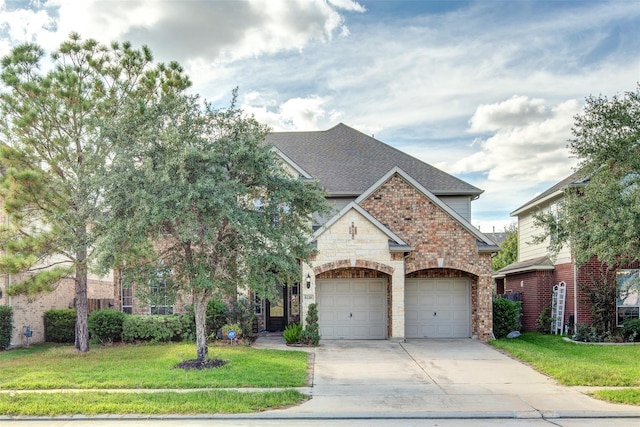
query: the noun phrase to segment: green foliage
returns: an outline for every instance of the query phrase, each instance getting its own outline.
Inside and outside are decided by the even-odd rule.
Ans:
[[[206,317],[207,330],[210,335],[216,335],[217,333],[227,321],[227,314],[229,307],[227,303],[219,299],[215,298],[208,302],[207,306]]]
[[[607,336],[612,336],[616,328],[615,317],[616,313],[615,309],[616,305],[617,291],[614,277],[604,268],[598,273],[594,273],[590,278],[590,284],[579,282],[579,289],[584,292],[589,300],[591,307],[592,321],[592,325],[595,329],[597,335],[602,339]]]
[[[492,259],[492,267],[493,271],[497,271],[504,267],[513,263],[517,260],[518,252],[518,232],[516,223],[513,223],[505,227],[506,239],[500,243],[500,251]]]
[[[163,342],[187,340],[193,339],[193,322],[189,315],[182,314],[180,315],[126,315],[124,319],[122,337],[123,341],[129,342],[146,341],[154,343]]]
[[[296,323],[292,323],[287,325],[283,333],[283,337],[287,344],[291,344],[300,343],[303,330],[302,325]]]
[[[100,178],[113,157],[112,144],[103,132],[125,112],[123,105],[132,102],[144,105],[165,94],[180,92],[191,84],[177,63],[152,65],[152,56],[148,48],[133,49],[129,43],[102,45],[91,39],[84,40],[73,32],[46,60],[43,48],[33,43],[18,44],[0,63],[0,76],[4,88],[0,93],[0,166],[3,172],[0,178],[0,196],[9,221],[0,226],[0,245],[5,253],[0,258],[0,269],[9,273],[21,273],[25,280],[8,289],[10,294],[23,293],[31,294],[50,290],[63,277],[75,278],[77,319],[75,345],[78,350],[88,351],[88,328],[87,275],[94,262],[94,251],[103,232],[104,190]],[[52,260],[49,265],[42,265],[43,260]]]
[[[493,298],[493,330],[495,338],[497,339],[506,337],[511,331],[519,331],[521,326],[519,319],[521,307],[521,301],[511,301],[505,298]]]
[[[46,342],[65,343],[73,343],[75,338],[76,309],[54,309],[45,312],[44,316],[45,338]]]
[[[240,325],[243,336],[248,337],[253,337],[253,321],[255,318],[254,308],[251,302],[245,297],[241,297],[230,304],[228,312],[227,319],[230,322],[234,322]]]
[[[546,214],[538,216],[537,223],[545,228],[545,233],[539,239],[554,235],[550,242],[550,253],[557,253],[566,244],[571,244],[577,262],[581,264],[595,257],[613,267],[637,261],[640,253],[640,150],[638,144],[640,137],[640,83],[634,92],[626,92],[623,96],[605,97],[589,97],[582,114],[576,116],[573,131],[574,138],[570,145],[571,153],[580,160],[579,168],[580,174],[586,185],[570,186],[565,190],[564,203],[557,216]]]
[[[110,344],[115,341],[119,341],[122,339],[123,327],[123,323],[126,316],[123,312],[113,309],[105,309],[92,312],[89,316],[88,321],[89,330],[94,338],[98,339],[102,345]]]
[[[317,303],[312,303],[308,306],[307,313],[305,319],[305,327],[301,334],[300,341],[303,344],[315,346],[319,345],[320,339],[319,327],[318,322],[318,318]]]
[[[0,350],[6,350],[9,346],[11,342],[13,321],[13,308],[10,306],[0,306]]]
[[[572,337],[573,341],[588,342],[603,342],[603,340],[597,329],[594,326],[581,323],[577,323],[576,326],[575,332]]]
[[[640,319],[635,319],[628,319],[623,322],[622,334],[625,341],[632,342],[640,342]]]
[[[193,296],[198,359],[207,355],[206,312],[207,302],[220,294],[234,298],[240,286],[247,286],[265,298],[277,295],[278,284],[291,282],[300,276],[299,260],[307,260],[313,251],[309,238],[312,232],[310,221],[312,213],[328,211],[324,194],[317,184],[306,182],[288,174],[271,146],[263,142],[268,129],[235,107],[237,90],[228,109],[216,109],[196,97],[168,96],[153,105],[126,104],[122,120],[103,130],[113,143],[115,154],[104,177],[105,199],[110,208],[101,260],[103,266],[122,266],[126,282],[144,286],[149,282],[149,275],[161,267],[171,271],[172,283],[182,294]],[[252,333],[248,315],[240,321],[245,336]]]
[[[229,339],[228,334],[230,331],[234,331],[236,335],[235,338],[240,338],[243,334],[242,328],[236,323],[234,324],[226,324],[222,326],[221,331],[224,338],[225,336],[228,340]]]
[[[542,333],[550,333],[551,329],[552,320],[551,315],[551,306],[546,306],[540,313],[536,322],[536,328],[537,332]]]

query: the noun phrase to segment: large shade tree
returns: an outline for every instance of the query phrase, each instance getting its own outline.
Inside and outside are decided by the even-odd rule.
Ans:
[[[578,168],[584,180],[582,185],[571,186],[566,189],[564,200],[557,212],[540,213],[536,222],[547,231],[539,239],[551,237],[550,251],[555,254],[565,245],[570,244],[577,262],[582,263],[594,258],[606,263],[610,268],[640,260],[640,84],[634,92],[627,92],[621,96],[614,96],[610,99],[605,96],[589,97],[582,113],[576,116],[573,131],[574,138],[570,142],[571,153],[580,160]]]
[[[29,43],[17,46],[2,60],[0,78],[4,86],[0,94],[0,131],[1,196],[9,222],[1,227],[0,238],[4,252],[0,260],[0,269],[22,278],[8,288],[8,294],[28,293],[32,294],[53,289],[62,279],[69,278],[75,280],[75,300],[77,312],[75,347],[81,351],[89,351],[89,338],[87,323],[87,289],[88,273],[92,267],[95,243],[102,230],[102,201],[99,177],[113,155],[111,142],[103,137],[103,129],[123,113],[122,107],[133,99],[144,105],[165,94],[183,91],[190,83],[177,63],[155,64],[148,48],[134,49],[128,43],[105,46],[92,39],[84,40],[77,34],[72,34],[47,60],[42,47]]]
[[[267,129],[235,107],[235,94],[230,108],[215,109],[193,97],[169,96],[150,108],[133,103],[129,114],[111,133],[117,151],[106,177],[106,200],[111,208],[104,247],[104,265],[121,267],[125,283],[139,287],[156,286],[160,277],[166,292],[190,297],[193,304],[196,321],[197,360],[204,361],[208,355],[206,320],[206,304],[214,297],[236,297],[239,287],[248,286],[261,297],[275,297],[279,284],[289,283],[300,277],[299,261],[308,259],[313,250],[310,240],[312,213],[327,210],[323,193],[315,183],[303,180],[287,172],[273,149],[263,142]]]

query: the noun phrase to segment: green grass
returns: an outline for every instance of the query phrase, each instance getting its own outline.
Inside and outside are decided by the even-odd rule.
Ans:
[[[16,357],[11,354],[16,350],[0,353],[0,389],[19,390],[48,389],[164,389],[253,387],[294,387],[307,385],[307,356],[306,352],[255,349],[250,347],[210,347],[209,357],[229,361],[226,365],[220,368],[199,371],[195,370],[187,371],[175,368],[178,362],[195,358],[195,343],[172,343],[155,345],[126,345],[107,347],[94,346],[88,353],[78,353],[70,346],[51,346]]]
[[[55,416],[81,414],[88,415],[113,414],[135,414],[158,415],[179,414],[183,415],[194,414],[214,414],[245,413],[261,411],[269,409],[286,407],[299,404],[308,398],[304,395],[294,390],[270,392],[238,392],[219,390],[197,392],[115,393],[101,391],[57,393],[0,393],[0,414],[11,416]]]
[[[607,386],[640,387],[640,365],[637,361],[640,360],[640,345],[605,345],[579,344],[565,341],[559,336],[534,333],[525,333],[517,339],[503,339],[491,341],[490,344],[531,365],[536,369],[552,377],[562,384],[569,386]],[[621,390],[603,390],[592,393],[594,397],[609,401],[636,405],[640,405],[640,388]]]
[[[94,346],[89,353],[77,353],[72,346],[50,345],[37,345],[26,348],[0,352],[0,389],[13,391],[0,391],[0,414],[12,416],[48,416],[82,414],[87,415],[110,414],[137,414],[156,415],[179,414],[246,413],[291,406],[302,402],[309,398],[295,390],[261,391],[242,391],[214,390],[218,388],[287,388],[307,385],[307,356],[306,352],[292,351],[265,350],[242,346],[209,348],[210,358],[226,360],[227,364],[220,368],[186,371],[175,367],[179,362],[195,358],[195,348],[193,342],[164,344],[123,345],[108,347]],[[104,391],[107,389],[179,389],[156,392]],[[86,391],[29,392],[25,390],[50,390],[54,389],[81,389]],[[179,391],[180,389],[207,389]]]

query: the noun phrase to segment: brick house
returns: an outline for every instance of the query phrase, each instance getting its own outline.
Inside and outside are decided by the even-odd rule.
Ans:
[[[282,298],[278,301],[256,301],[259,330],[279,331],[288,323],[302,320],[310,303],[318,303],[320,333],[323,339],[387,339],[476,337],[484,341],[492,337],[491,257],[498,249],[494,242],[471,225],[471,204],[483,191],[471,185],[343,124],[324,131],[270,133],[267,138],[291,171],[301,178],[317,180],[326,191],[328,200],[336,211],[331,218],[314,218],[314,242],[318,251],[309,265],[303,264],[301,282],[282,287]]]
[[[603,274],[612,274],[610,281],[617,283],[617,304],[610,309],[615,312],[616,324],[619,327],[626,318],[640,317],[640,303],[638,297],[638,284],[630,286],[640,273],[640,265],[636,263],[622,268],[615,272],[606,273],[606,267],[595,259],[579,267],[575,264],[570,248],[565,247],[553,258],[548,255],[548,241],[533,243],[534,236],[542,234],[543,230],[534,224],[536,212],[554,212],[562,201],[566,189],[588,185],[588,180],[582,178],[579,172],[575,172],[512,212],[511,216],[517,217],[518,225],[518,257],[516,262],[501,269],[494,274],[498,293],[521,293],[523,330],[535,331],[537,321],[543,311],[551,306],[553,286],[564,285],[566,294],[562,323],[566,332],[575,324],[590,324],[592,320],[591,303],[582,285],[592,286],[594,279],[598,280]]]

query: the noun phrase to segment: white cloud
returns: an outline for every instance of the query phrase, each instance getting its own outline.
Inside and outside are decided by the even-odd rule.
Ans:
[[[491,129],[496,132],[480,144],[480,151],[449,164],[439,165],[453,173],[484,172],[487,176],[488,181],[501,182],[537,182],[563,178],[569,174],[574,162],[570,161],[567,145],[571,133],[574,117],[580,110],[580,104],[575,100],[568,100],[554,106],[546,106],[542,100],[532,100],[525,97],[517,97],[503,102],[479,106],[471,121],[473,130],[474,123],[481,130]]]
[[[542,99],[530,99],[524,96],[514,96],[508,100],[496,104],[480,105],[473,116],[470,120],[470,132],[479,132],[492,131],[507,127],[520,126],[543,119],[548,118],[548,112]]]
[[[244,111],[252,115],[259,121],[270,126],[275,131],[281,131],[301,129],[310,130],[319,130],[318,121],[329,114],[324,108],[326,100],[316,96],[304,98],[292,98],[277,106],[266,97],[257,92],[253,92],[246,95],[244,100],[245,104],[241,106]]]

